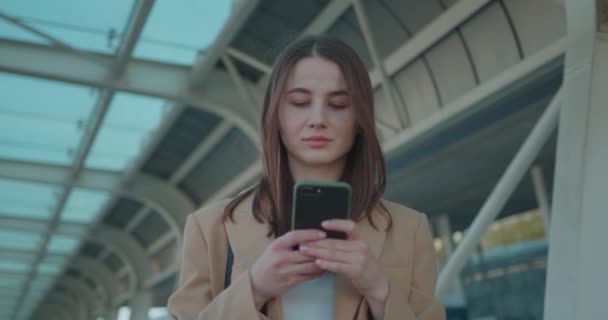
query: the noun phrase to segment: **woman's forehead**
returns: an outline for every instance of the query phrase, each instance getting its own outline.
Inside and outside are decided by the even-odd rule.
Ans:
[[[311,90],[320,89],[324,89],[332,91],[346,89],[346,86],[342,72],[337,64],[329,60],[317,57],[308,57],[299,60],[294,66],[290,73],[287,83],[287,90],[295,88],[302,88]]]

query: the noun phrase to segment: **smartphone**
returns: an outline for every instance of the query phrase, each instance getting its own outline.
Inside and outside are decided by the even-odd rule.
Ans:
[[[291,230],[304,229],[318,229],[323,230],[321,223],[326,220],[331,219],[347,219],[350,217],[351,195],[351,188],[349,184],[342,182],[314,181],[304,181],[297,183],[294,187],[291,226]],[[324,230],[329,238],[342,239],[346,239],[346,235],[344,232],[328,231]]]

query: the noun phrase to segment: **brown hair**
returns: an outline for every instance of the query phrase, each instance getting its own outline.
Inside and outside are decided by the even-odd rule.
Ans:
[[[311,57],[320,57],[336,63],[342,72],[356,115],[358,130],[352,147],[347,156],[346,164],[341,180],[351,184],[352,191],[351,219],[357,221],[367,218],[373,227],[377,229],[371,215],[373,209],[379,204],[388,223],[387,230],[391,228],[392,222],[390,214],[380,202],[380,198],[384,191],[386,182],[385,161],[375,129],[372,86],[366,67],[354,50],[340,40],[326,36],[309,36],[296,41],[283,50],[276,61],[266,90],[261,121],[261,140],[263,152],[263,172],[260,181],[252,188],[244,192],[231,201],[224,210],[224,220],[229,219],[234,222],[233,211],[246,198],[254,193],[252,211],[256,220],[260,222],[268,221],[270,226],[269,235],[279,236],[289,231],[290,227],[292,190],[294,183],[287,161],[287,151],[281,140],[279,129],[278,109],[282,99],[288,77],[295,64],[302,58]]]

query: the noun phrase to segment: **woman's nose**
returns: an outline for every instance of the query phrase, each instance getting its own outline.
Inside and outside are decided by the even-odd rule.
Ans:
[[[321,102],[312,105],[310,109],[310,113],[309,124],[310,127],[325,127],[326,125],[326,118],[325,111]]]

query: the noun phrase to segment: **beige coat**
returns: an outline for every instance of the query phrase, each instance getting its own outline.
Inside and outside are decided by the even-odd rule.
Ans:
[[[195,212],[188,217],[185,228],[179,285],[168,301],[168,309],[172,316],[177,320],[212,319],[283,319],[281,297],[268,301],[268,317],[259,313],[254,304],[250,277],[248,270],[272,240],[266,237],[269,227],[256,221],[251,212],[252,197],[248,197],[235,209],[235,223],[221,221],[223,210],[229,200],[213,203]],[[433,297],[436,278],[436,267],[432,240],[427,220],[425,216],[401,205],[382,200],[394,219],[390,232],[377,231],[365,220],[358,223],[358,231],[367,242],[372,252],[379,260],[390,281],[390,291],[385,308],[385,319],[417,319],[440,320],[445,319],[444,307]],[[361,295],[347,278],[337,276],[334,303],[334,320],[367,319],[368,306]],[[232,272],[232,284],[224,291],[224,274],[228,250],[227,238],[232,246],[234,254],[234,266]],[[381,227],[384,220],[378,211],[374,211],[374,222]]]

